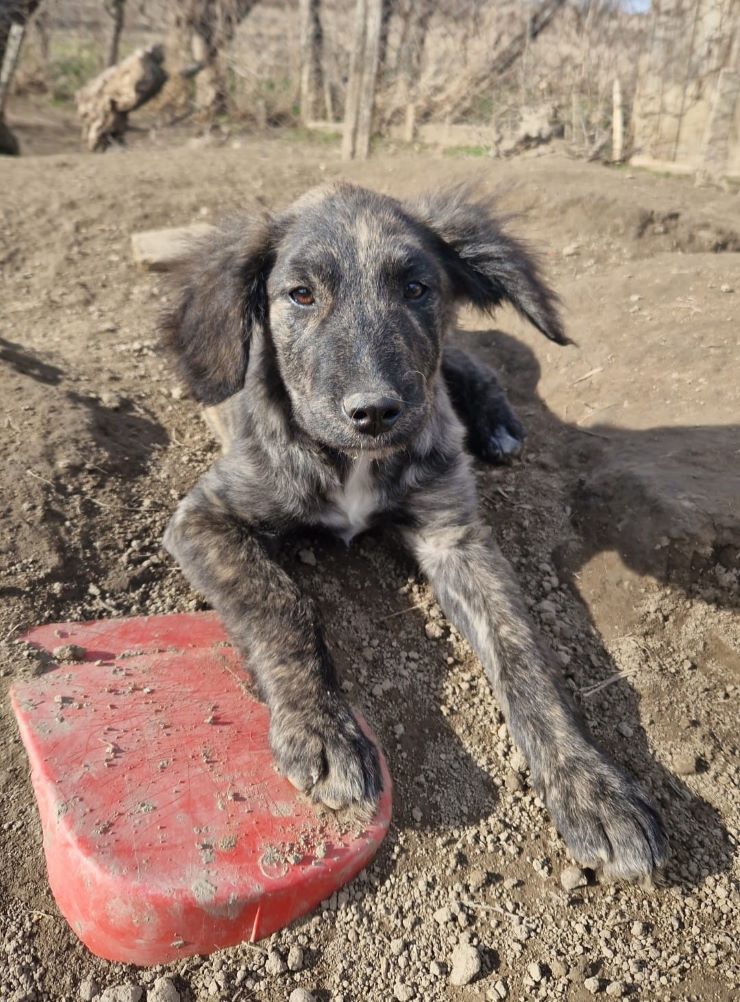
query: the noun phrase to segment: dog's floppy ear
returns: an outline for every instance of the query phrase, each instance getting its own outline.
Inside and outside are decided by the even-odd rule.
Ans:
[[[424,196],[409,207],[411,213],[437,236],[441,255],[452,281],[456,295],[483,310],[491,310],[505,300],[511,304],[549,339],[561,344],[571,343],[564,332],[558,308],[558,298],[543,279],[536,259],[523,243],[513,238],[504,231],[494,215],[491,198],[473,198],[466,187],[459,187],[446,192]]]
[[[242,388],[248,364],[250,338],[256,326],[265,322],[267,315],[266,278],[274,256],[274,239],[272,223],[269,218],[255,220],[239,218],[194,242],[187,255],[179,262],[175,272],[176,294],[174,303],[161,316],[160,327],[165,345],[174,355],[180,374],[197,399],[207,405],[219,403]]]

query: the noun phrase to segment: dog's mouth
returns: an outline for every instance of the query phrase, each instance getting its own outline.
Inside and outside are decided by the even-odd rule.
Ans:
[[[303,432],[320,445],[353,458],[365,457],[380,459],[406,449],[419,434],[426,420],[427,410],[424,406],[405,413],[402,419],[390,429],[377,435],[364,434],[338,421],[323,421],[313,413],[299,422]]]
[[[375,437],[364,437],[357,435],[335,436],[323,434],[312,436],[315,440],[337,452],[342,453],[354,459],[364,457],[379,459],[387,457],[408,447],[409,443],[415,434],[398,435],[391,432]]]

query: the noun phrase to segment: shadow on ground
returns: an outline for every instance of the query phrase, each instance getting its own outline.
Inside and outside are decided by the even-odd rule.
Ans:
[[[626,566],[661,583],[684,587],[690,595],[702,583],[714,560],[736,560],[740,538],[740,515],[731,507],[732,474],[715,475],[713,457],[740,453],[740,427],[657,428],[637,433],[605,425],[585,431],[561,422],[538,396],[539,364],[530,349],[500,331],[461,335],[460,341],[505,372],[513,401],[527,409],[531,443],[547,441],[559,459],[552,486],[571,507],[573,534],[552,554],[560,579],[568,583],[572,595],[579,596],[578,571],[600,552],[617,551]],[[395,615],[403,616],[399,647],[415,643],[424,649],[417,680],[418,696],[392,688],[375,701],[373,714],[389,754],[400,824],[444,831],[478,822],[496,812],[497,790],[490,775],[474,761],[440,710],[440,694],[448,670],[444,645],[429,647],[421,612],[408,612],[408,598],[397,595],[397,581],[415,570],[389,535],[375,531],[349,549],[328,537],[310,535],[318,551],[322,581],[336,582],[335,597],[321,602],[330,643],[339,635],[354,639],[355,650],[368,623],[386,622],[376,633],[385,645],[393,642]],[[639,694],[623,677],[587,702],[591,730],[611,756],[651,788],[660,804],[673,849],[665,880],[686,887],[701,883],[708,874],[728,869],[732,843],[717,811],[656,760],[643,726]],[[619,670],[600,637],[585,601],[575,598],[580,655],[567,670],[578,692],[617,674]],[[494,525],[512,521],[512,503],[505,493],[496,493]],[[346,612],[354,607],[369,613],[354,635]],[[408,758],[399,753],[394,736],[394,725],[404,724]],[[437,791],[418,781],[433,759]],[[708,590],[718,605],[731,604],[737,599],[722,589]],[[519,478],[517,492],[522,493],[530,476],[526,465],[510,472]],[[342,677],[351,678],[348,652],[337,651]],[[309,588],[316,579],[299,567],[298,575]],[[422,821],[412,819],[411,807],[422,803]],[[351,683],[361,703],[367,685]],[[501,721],[491,719],[491,742]],[[684,486],[677,499],[676,479]],[[388,679],[387,662],[379,677]]]

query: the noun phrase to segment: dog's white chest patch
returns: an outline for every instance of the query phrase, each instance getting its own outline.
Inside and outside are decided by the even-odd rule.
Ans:
[[[356,460],[344,485],[333,492],[329,497],[327,505],[320,515],[320,523],[336,531],[348,544],[352,538],[367,528],[371,518],[378,506],[378,500],[374,485],[372,469],[372,458],[361,456]]]

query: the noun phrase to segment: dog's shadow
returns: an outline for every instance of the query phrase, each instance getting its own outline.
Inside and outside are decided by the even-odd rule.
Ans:
[[[618,668],[598,633],[587,605],[579,597],[578,572],[599,552],[616,551],[627,567],[692,594],[698,587],[720,606],[734,603],[733,591],[707,588],[706,575],[712,561],[721,558],[733,564],[733,540],[740,538],[740,515],[730,512],[717,530],[716,550],[707,557],[706,519],[698,512],[698,538],[692,540],[688,520],[682,540],[661,546],[665,515],[649,497],[642,506],[633,503],[623,522],[609,517],[611,504],[621,504],[621,492],[630,491],[630,472],[644,462],[657,475],[695,477],[708,501],[722,501],[711,496],[713,480],[691,463],[724,443],[728,457],[740,451],[740,427],[660,429],[636,432],[604,426],[586,433],[559,420],[538,396],[539,364],[529,348],[497,330],[459,335],[458,341],[507,374],[509,395],[525,416],[533,451],[543,442],[556,457],[551,486],[571,509],[572,536],[548,555],[568,588],[570,613],[577,623],[575,638],[579,653],[566,668],[572,688],[583,695],[583,707],[596,741],[652,791],[660,805],[673,851],[664,878],[674,885],[692,886],[731,865],[731,842],[718,812],[661,764],[652,752],[641,718],[639,694]],[[403,584],[417,572],[390,534],[376,531],[355,542],[348,552],[342,544],[322,536],[305,536],[294,545],[293,555],[310,539],[320,564],[315,568],[302,567],[298,574],[312,591],[320,581],[319,598],[329,637],[352,699],[365,706],[387,752],[396,791],[394,812],[401,827],[434,829],[442,833],[479,822],[495,813],[499,791],[492,775],[477,763],[464,745],[465,721],[452,722],[441,710],[440,692],[449,684],[451,645],[426,636],[424,616]],[[480,466],[483,516],[491,519],[495,531],[516,522],[515,501],[508,490],[494,490],[511,477],[519,493],[536,473],[527,462],[504,472]],[[490,759],[502,717],[490,721]],[[493,488],[494,512],[487,503],[487,486]],[[625,480],[615,481],[616,457]],[[479,679],[462,681],[463,686],[478,684]],[[549,823],[543,812],[543,832]]]

